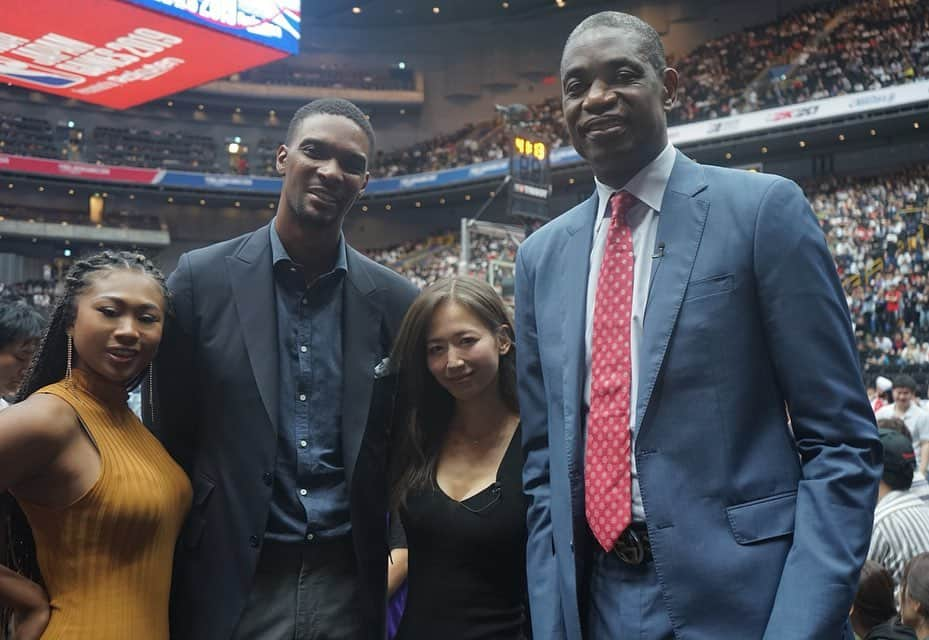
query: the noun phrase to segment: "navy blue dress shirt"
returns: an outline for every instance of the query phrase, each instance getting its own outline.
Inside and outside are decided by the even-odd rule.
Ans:
[[[344,536],[350,532],[350,516],[341,440],[342,361],[342,325],[343,289],[347,266],[344,237],[340,237],[336,261],[332,269],[310,285],[306,284],[303,267],[292,260],[283,245],[272,222],[270,226],[278,336],[279,380],[279,412],[278,449],[267,534],[268,539],[283,542],[311,541]]]

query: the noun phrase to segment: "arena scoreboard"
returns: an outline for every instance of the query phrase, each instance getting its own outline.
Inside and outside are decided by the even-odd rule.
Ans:
[[[515,132],[510,138],[510,158],[509,173],[510,179],[508,213],[512,216],[523,218],[540,218],[545,220],[549,219],[549,201],[551,190],[550,150],[548,144],[537,136]]]
[[[300,0],[96,0],[87,3],[70,0],[32,0],[4,3],[0,25],[0,82],[120,109],[131,107],[294,54],[299,50],[300,22]]]

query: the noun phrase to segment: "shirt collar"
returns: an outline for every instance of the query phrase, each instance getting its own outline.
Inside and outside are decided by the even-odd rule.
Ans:
[[[270,239],[272,254],[272,264],[276,267],[279,263],[284,262],[296,264],[290,256],[283,244],[275,227],[276,218],[273,218],[269,226],[270,228]],[[339,243],[336,256],[336,261],[332,268],[333,272],[338,271],[347,272],[347,257],[346,244],[344,240],[344,234],[340,233],[339,238]]]
[[[612,194],[618,191],[625,190],[656,212],[660,212],[664,194],[667,187],[676,157],[675,149],[669,141],[664,149],[648,164],[644,167],[623,186],[619,188],[604,184],[595,177],[597,193],[600,202],[607,202]]]

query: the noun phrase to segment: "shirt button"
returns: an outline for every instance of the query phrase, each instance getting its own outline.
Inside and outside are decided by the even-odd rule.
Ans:
[[[262,479],[265,485],[270,486],[272,485],[273,481],[273,477],[271,473],[267,472],[263,474]]]
[[[306,395],[304,394],[300,394],[299,396],[299,400],[301,401],[305,401],[306,399]]]
[[[300,489],[299,492],[301,496],[306,496],[308,493],[307,489]]]
[[[312,533],[308,533],[306,536],[306,540],[310,542],[311,542],[315,539],[315,535]]]
[[[253,535],[249,537],[249,543],[251,547],[256,548],[259,546],[260,541],[258,537],[259,536]]]
[[[300,440],[299,445],[301,448],[305,448],[309,445],[308,444],[307,440]]]
[[[302,353],[306,353],[308,350],[307,346],[303,345],[299,348]]]

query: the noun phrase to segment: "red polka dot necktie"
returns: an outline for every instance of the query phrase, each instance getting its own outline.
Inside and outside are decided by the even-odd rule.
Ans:
[[[608,203],[610,218],[606,244],[597,283],[593,323],[590,398],[587,420],[585,452],[585,509],[588,523],[596,539],[605,550],[611,550],[622,532],[631,523],[630,412],[631,364],[630,337],[634,275],[634,259],[631,229],[625,216],[638,201],[632,194],[622,191],[613,194]]]

